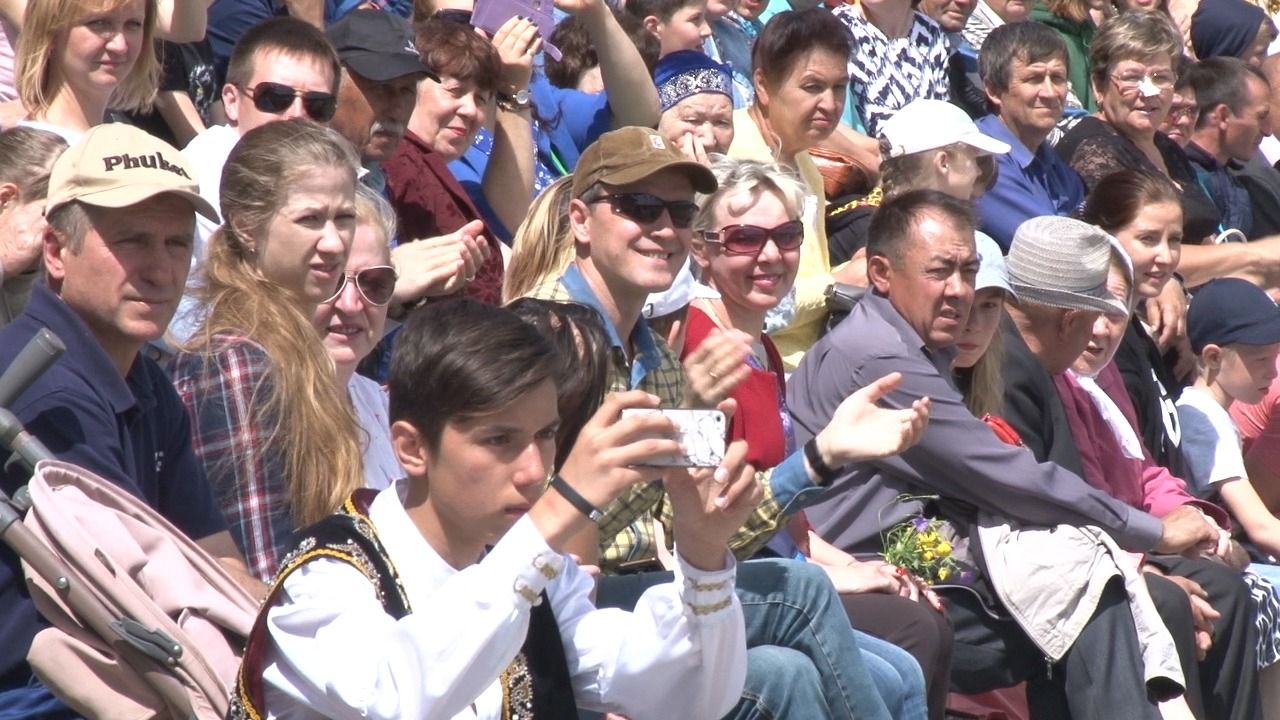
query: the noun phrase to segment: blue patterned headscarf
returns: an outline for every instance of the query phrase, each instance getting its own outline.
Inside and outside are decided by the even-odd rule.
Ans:
[[[665,112],[686,98],[703,93],[717,93],[732,99],[733,86],[731,70],[727,65],[716,62],[700,51],[684,50],[668,54],[660,59],[655,69],[654,80],[657,87],[661,110]]]

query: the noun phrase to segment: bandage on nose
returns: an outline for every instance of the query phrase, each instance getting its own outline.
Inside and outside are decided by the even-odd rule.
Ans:
[[[1152,97],[1160,94],[1161,90],[1153,83],[1149,77],[1143,77],[1143,78],[1138,87],[1138,93],[1143,97]]]

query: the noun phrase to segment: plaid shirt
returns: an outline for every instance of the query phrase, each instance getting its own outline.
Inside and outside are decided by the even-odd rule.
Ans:
[[[608,392],[640,389],[658,396],[663,407],[678,407],[683,400],[684,374],[678,359],[662,339],[652,333],[643,318],[638,320],[631,337],[636,357],[629,363],[621,340],[596,297],[575,265],[570,265],[561,277],[534,287],[529,296],[560,302],[578,302],[596,308],[600,313],[611,341]],[[669,543],[673,538],[672,510],[660,481],[631,486],[607,508],[598,526],[601,545],[600,566],[606,573],[617,571],[620,563],[657,557],[653,521],[662,522]],[[783,523],[784,509],[773,491],[769,474],[760,473],[764,496],[754,512],[729,543],[738,557],[748,557],[762,547]]]
[[[181,353],[175,358],[173,372],[175,386],[191,418],[194,451],[204,464],[211,486],[228,523],[232,535],[245,556],[250,572],[266,583],[274,576],[293,529],[283,456],[272,437],[276,422],[262,416],[262,409],[271,392],[270,361],[261,345],[247,338],[229,334],[217,334],[208,353]]]

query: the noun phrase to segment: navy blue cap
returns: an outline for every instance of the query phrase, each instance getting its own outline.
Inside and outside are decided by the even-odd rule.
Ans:
[[[1280,343],[1280,309],[1266,292],[1249,281],[1238,278],[1221,278],[1210,282],[1195,291],[1188,312],[1187,322],[1189,339],[1193,350],[1197,355],[1209,344],[1221,346],[1236,344],[1258,346]]]
[[[654,71],[654,81],[658,90],[661,113],[666,111],[688,97],[704,93],[717,93],[733,99],[733,84],[730,66],[717,62],[698,50],[682,50],[663,56],[658,62]]]

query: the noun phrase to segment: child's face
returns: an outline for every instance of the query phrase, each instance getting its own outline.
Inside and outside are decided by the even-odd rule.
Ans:
[[[1234,344],[1219,349],[1220,357],[1220,368],[1216,381],[1226,395],[1238,402],[1249,404],[1261,401],[1277,376],[1276,359],[1280,349],[1280,343],[1261,346]],[[1205,348],[1206,352],[1218,346],[1211,345]]]
[[[655,32],[660,41],[660,56],[683,50],[701,50],[704,42],[712,33],[705,15],[706,5],[704,0],[684,5],[665,22],[658,21]]]

